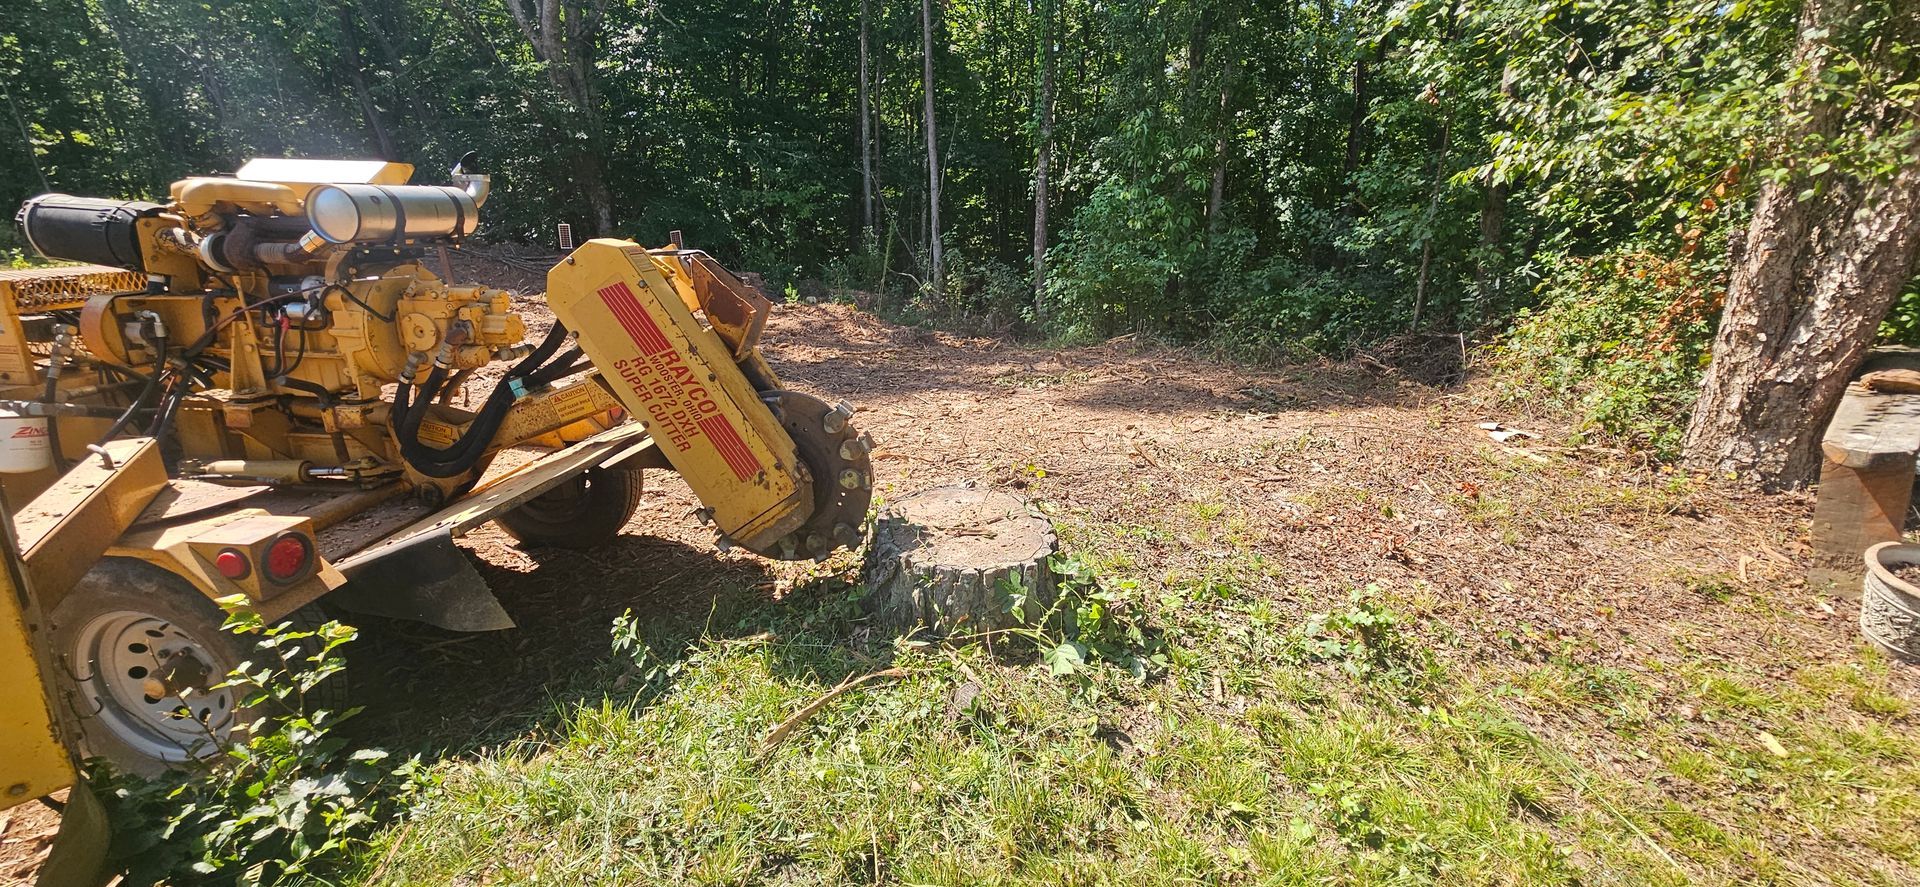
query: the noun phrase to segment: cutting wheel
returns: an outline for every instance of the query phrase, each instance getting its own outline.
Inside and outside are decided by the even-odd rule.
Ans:
[[[796,444],[797,454],[811,476],[814,501],[813,512],[803,525],[759,554],[782,560],[824,559],[839,548],[857,546],[872,497],[871,442],[851,425],[852,408],[844,404],[832,406],[817,398],[797,392],[778,390],[762,393],[762,398]]]

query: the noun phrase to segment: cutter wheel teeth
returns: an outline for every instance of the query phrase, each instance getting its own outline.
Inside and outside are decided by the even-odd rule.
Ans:
[[[803,525],[759,554],[782,560],[823,560],[839,548],[858,545],[860,527],[864,521],[872,497],[871,441],[852,427],[853,408],[844,403],[832,406],[812,396],[790,391],[764,392],[761,397],[795,443],[801,472],[811,479],[815,507]]]

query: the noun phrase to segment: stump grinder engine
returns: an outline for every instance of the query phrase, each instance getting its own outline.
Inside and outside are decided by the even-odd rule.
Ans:
[[[851,409],[786,389],[756,348],[772,304],[702,251],[603,238],[587,242],[550,268],[544,300],[555,322],[536,337],[508,291],[447,279],[446,251],[474,233],[490,185],[469,154],[445,186],[408,184],[410,165],[375,161],[254,159],[232,176],[176,181],[165,204],[44,194],[22,205],[16,222],[39,254],[89,266],[0,273],[0,435],[42,446],[18,465],[0,452],[0,480],[19,528],[31,562],[37,525],[91,520],[106,551],[47,553],[41,591],[80,717],[109,722],[84,731],[97,750],[172,761],[220,712],[195,712],[183,728],[177,690],[209,687],[233,665],[210,600],[238,593],[270,621],[328,594],[347,608],[474,630],[512,625],[449,539],[491,519],[525,542],[585,547],[609,542],[637,508],[640,468],[674,469],[687,481],[720,543],[779,559],[820,558],[857,543],[871,494],[870,442],[850,425]]]

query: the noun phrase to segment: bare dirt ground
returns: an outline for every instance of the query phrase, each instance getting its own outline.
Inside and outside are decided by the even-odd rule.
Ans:
[[[59,825],[59,814],[38,802],[30,802],[0,813],[0,884],[28,884],[45,860]]]
[[[1794,698],[1808,674],[1861,667],[1855,603],[1805,584],[1809,498],[1753,495],[1654,467],[1632,452],[1565,444],[1571,433],[1545,417],[1496,406],[1482,383],[1431,388],[1373,360],[1258,370],[1132,339],[1058,350],[894,326],[844,304],[781,306],[766,331],[765,352],[789,386],[859,407],[856,422],[874,438],[878,497],[889,500],[932,485],[973,481],[1031,496],[1055,517],[1068,548],[1169,587],[1215,582],[1270,602],[1287,620],[1343,608],[1352,590],[1377,584],[1465,674],[1481,666],[1504,677],[1548,674],[1633,687],[1671,751],[1764,745],[1774,714],[1765,697]],[[691,514],[696,504],[679,480],[650,471],[645,505],[617,547],[587,553],[521,549],[490,528],[465,541],[522,629],[487,637],[448,636],[404,625],[367,626],[402,708],[374,703],[367,722],[384,742],[415,735],[448,749],[542,735],[597,691],[570,687],[569,677],[606,660],[608,623],[627,609],[647,619],[724,628],[729,612],[760,605],[820,572],[716,551]],[[1657,791],[1727,822],[1749,817],[1758,838],[1818,871],[1850,852],[1790,813],[1766,812],[1762,793],[1731,798],[1711,782],[1676,781],[1667,762],[1621,732],[1605,689],[1541,690],[1560,703],[1512,707],[1529,731],[1573,753],[1588,772]],[[1886,684],[1908,712],[1920,693],[1917,670],[1895,664]],[[1497,443],[1478,424],[1497,419],[1536,435]],[[1858,713],[1817,702],[1805,711],[1849,724]],[[1707,701],[1714,694],[1752,691],[1751,710]],[[1895,713],[1882,722],[1910,731],[1912,715]]]
[[[1128,339],[1078,349],[1031,347],[894,326],[842,304],[779,307],[767,331],[764,350],[790,386],[858,407],[856,422],[876,440],[877,496],[886,499],[942,483],[970,481],[1013,489],[1044,503],[1069,527],[1150,527],[1171,514],[1227,514],[1213,539],[1148,543],[1156,567],[1201,576],[1214,564],[1252,553],[1266,563],[1263,593],[1307,613],[1370,583],[1416,590],[1427,614],[1458,631],[1470,656],[1519,662],[1565,654],[1634,671],[1642,659],[1702,649],[1780,679],[1800,664],[1856,656],[1853,604],[1803,586],[1809,501],[1726,492],[1692,478],[1643,468],[1632,453],[1552,445],[1566,430],[1494,410],[1475,390],[1429,388],[1369,361],[1259,371]],[[618,546],[588,553],[521,548],[489,526],[464,540],[523,630],[496,636],[447,635],[398,623],[367,627],[391,673],[370,679],[409,698],[458,701],[369,715],[404,734],[471,737],[518,724],[551,703],[554,682],[604,654],[607,624],[622,612],[711,621],[718,591],[774,596],[801,570],[716,550],[691,513],[697,504],[677,477],[650,471],[644,505]],[[1535,432],[1536,439],[1495,443],[1476,423],[1499,419]],[[485,691],[454,690],[477,678]],[[1671,676],[1640,675],[1658,686]]]

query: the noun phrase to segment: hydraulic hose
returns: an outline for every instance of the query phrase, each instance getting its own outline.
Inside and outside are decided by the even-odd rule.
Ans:
[[[58,381],[64,362],[63,349],[56,346],[48,367],[43,400],[50,405],[57,404],[58,388]],[[64,473],[68,466],[63,455],[57,418],[50,417],[46,424],[51,457],[56,470]]]
[[[155,372],[146,378],[146,385],[104,435],[99,439],[98,444],[103,445],[118,436],[132,420],[142,404],[150,398],[158,387],[164,365],[157,360]],[[158,355],[165,355],[167,346],[167,336],[157,336],[154,352]]]
[[[560,360],[549,362],[564,342],[568,332],[563,325],[556,324],[541,344],[511,368],[489,395],[464,434],[445,449],[431,448],[419,442],[418,429],[434,399],[448,378],[445,369],[437,365],[417,389],[410,383],[402,382],[395,394],[393,413],[396,418],[395,433],[405,460],[417,471],[432,477],[453,477],[470,470],[486,452],[516,398],[515,383],[520,382],[528,388],[543,385],[569,372],[578,348],[571,350]]]

